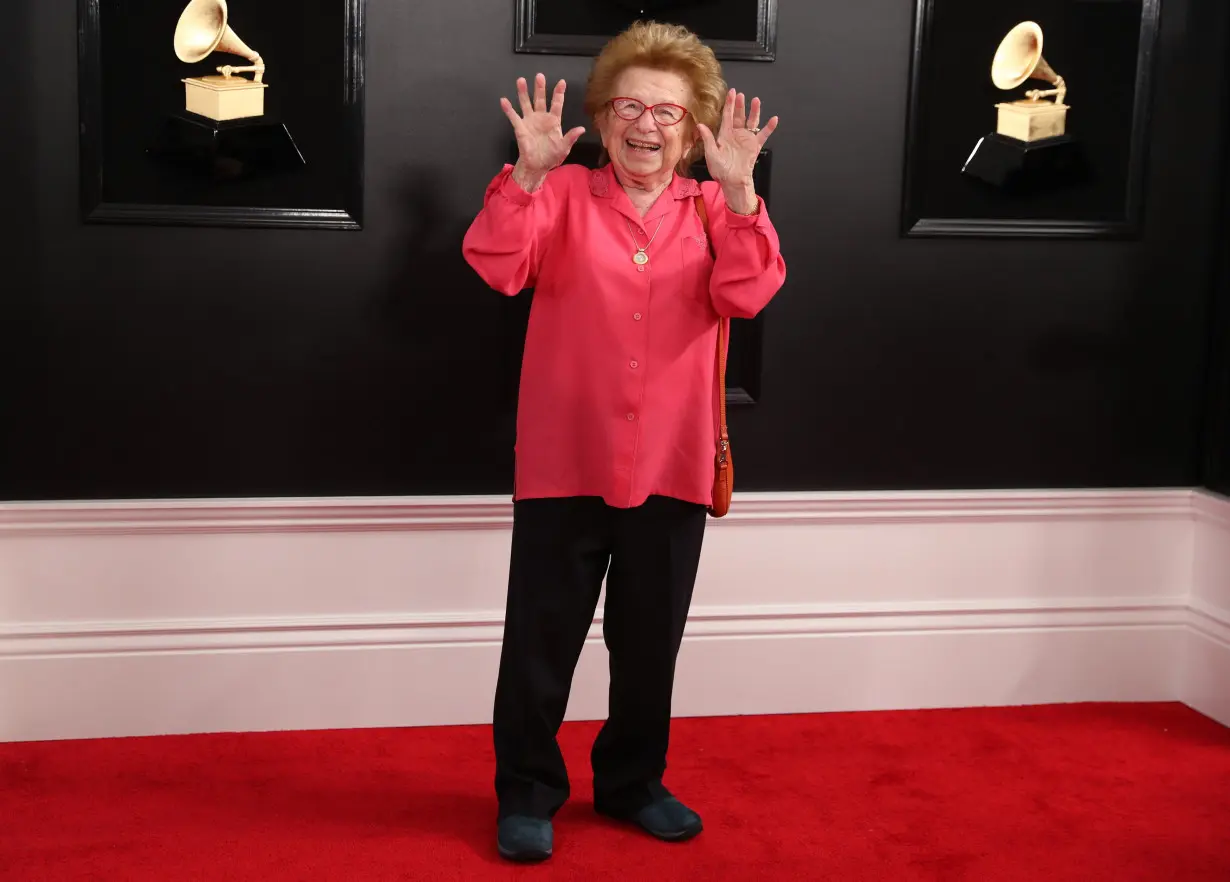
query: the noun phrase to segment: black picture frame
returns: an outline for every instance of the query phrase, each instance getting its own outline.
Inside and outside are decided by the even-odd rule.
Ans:
[[[513,49],[516,53],[589,56],[597,55],[607,41],[638,19],[655,19],[685,26],[699,35],[721,60],[772,62],[776,60],[778,0],[617,0],[515,0]]]
[[[958,0],[917,0],[910,72],[900,216],[902,237],[977,237],[1119,239],[1136,237],[1141,230],[1161,0]],[[1012,195],[961,171],[976,144],[996,129],[995,102],[1020,99],[1027,89],[1050,88],[1046,82],[1034,78],[1010,93],[999,90],[990,80],[991,61],[1001,38],[1019,21],[1037,21],[1044,33],[1042,56],[1067,82],[1067,132],[1079,150],[1084,176],[1075,184],[1053,187],[1023,187]]]
[[[267,175],[227,189],[215,182],[157,165],[150,151],[159,130],[172,117],[211,128],[212,121],[184,112],[183,77],[214,73],[218,65],[248,63],[238,57],[217,52],[194,66],[180,62],[172,50],[173,29],[188,0],[157,9],[142,8],[143,20],[120,14],[138,7],[115,0],[78,0],[79,175],[80,217],[85,224],[137,224],[185,226],[304,228],[343,230],[362,230],[364,186],[365,0],[307,0],[289,19],[279,5],[230,2],[228,26],[266,60],[267,119],[285,123],[294,150],[304,157],[302,168],[280,177]],[[280,17],[289,27],[282,52],[268,36],[281,30],[272,18]],[[304,33],[323,39],[302,45]]]
[[[762,372],[764,325],[766,314],[773,308],[771,304],[752,319],[731,319],[726,374],[726,405],[745,407],[755,405],[762,397]],[[753,170],[753,182],[757,195],[764,199],[766,211],[771,211],[772,194],[772,150],[763,147]],[[598,167],[602,160],[602,145],[595,139],[584,137],[575,144],[565,162],[579,164],[592,169]],[[702,157],[689,168],[688,176],[698,181],[712,180]],[[509,141],[506,157],[510,163],[515,163],[518,155],[516,141]]]

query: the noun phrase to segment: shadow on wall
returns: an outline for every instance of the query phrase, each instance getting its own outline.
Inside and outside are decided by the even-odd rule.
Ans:
[[[512,488],[517,388],[530,300],[526,294],[509,299],[489,289],[464,260],[460,245],[472,217],[449,214],[446,195],[452,183],[447,168],[420,166],[409,170],[396,187],[398,205],[385,277],[363,298],[365,305],[354,326],[328,338],[333,351],[314,363],[329,376],[319,378],[334,398],[316,410],[329,416],[331,426],[317,426],[328,446],[354,456],[358,441],[367,448],[367,461],[347,464],[347,485],[377,495],[406,493],[459,494],[490,492],[492,485]],[[473,463],[459,473],[432,464]]]
[[[447,420],[446,425],[422,426],[412,413],[403,412],[398,433],[406,448],[426,459],[436,454],[446,461],[489,462],[494,458],[504,469],[511,490],[516,397],[530,302],[528,293],[510,299],[490,289],[464,260],[461,243],[472,216],[450,216],[445,196],[451,182],[447,169],[420,168],[411,171],[399,187],[405,229],[397,240],[402,250],[390,264],[394,269],[381,297],[373,301],[377,336],[402,354],[404,378],[417,405]],[[452,475],[447,487],[454,487],[463,477]]]

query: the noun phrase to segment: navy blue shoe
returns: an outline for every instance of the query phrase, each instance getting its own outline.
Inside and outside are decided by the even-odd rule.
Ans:
[[[523,862],[543,861],[551,856],[553,845],[553,831],[551,821],[520,815],[513,815],[498,821],[497,844],[500,855],[509,860]]]
[[[627,814],[596,806],[599,813],[616,819],[633,823],[651,835],[661,840],[671,842],[682,842],[693,838],[703,830],[703,824],[699,815],[671,795],[667,794],[658,798],[638,811]]]

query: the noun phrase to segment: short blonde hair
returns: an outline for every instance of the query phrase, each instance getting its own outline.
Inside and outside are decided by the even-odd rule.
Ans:
[[[694,104],[683,124],[688,126],[688,134],[695,134],[695,123],[705,124],[716,136],[727,91],[720,64],[711,49],[686,27],[650,21],[638,21],[609,41],[596,59],[589,75],[584,102],[584,111],[597,127],[599,114],[606,110],[619,76],[628,68],[641,67],[676,73],[688,81]],[[698,139],[693,147],[682,156],[676,168],[679,174],[686,174],[691,165],[704,154],[703,142]]]

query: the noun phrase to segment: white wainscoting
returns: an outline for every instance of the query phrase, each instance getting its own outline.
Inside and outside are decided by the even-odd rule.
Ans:
[[[1197,494],[1194,499],[1195,511],[1193,573],[1191,599],[1191,628],[1184,660],[1181,699],[1190,706],[1230,726],[1230,499],[1210,494]]]
[[[220,731],[487,723],[497,670],[512,507],[506,498],[193,500],[0,505],[0,741]],[[1098,701],[1184,700],[1230,723],[1229,504],[1208,495],[1179,489],[1121,491],[741,494],[728,518],[710,522],[694,606],[679,666],[675,710],[681,716]],[[575,679],[569,719],[602,718],[607,701],[600,609]]]

